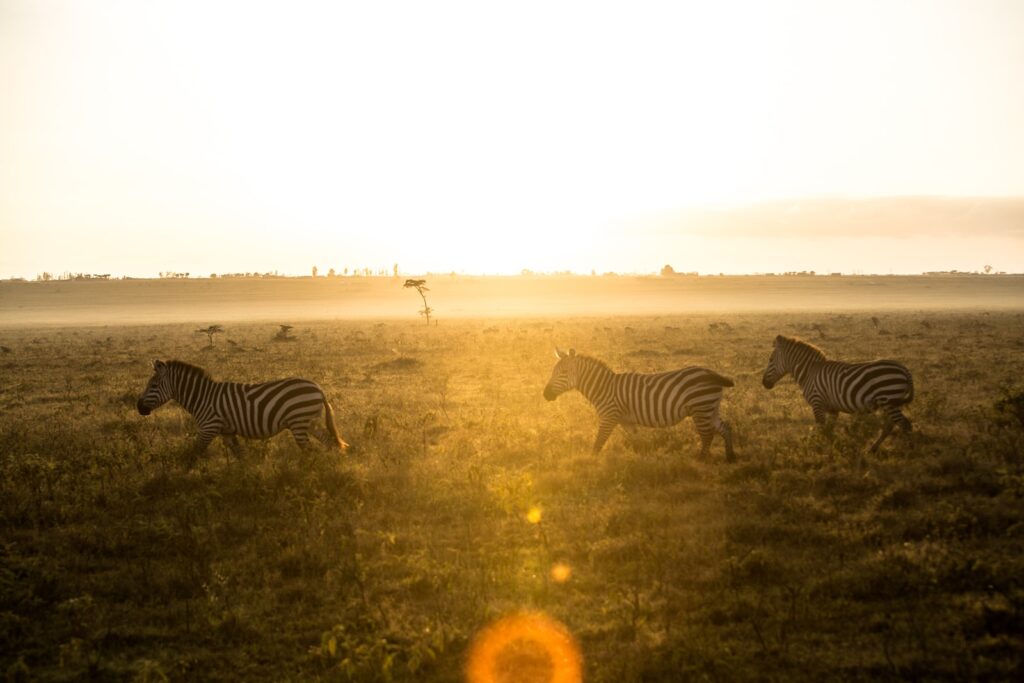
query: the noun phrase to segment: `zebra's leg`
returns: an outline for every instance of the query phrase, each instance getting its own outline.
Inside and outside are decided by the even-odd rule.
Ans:
[[[617,419],[611,418],[602,418],[599,424],[598,430],[593,447],[593,454],[598,455],[611,435],[618,423]]]
[[[306,451],[310,450],[310,443],[307,424],[304,423],[298,424],[289,425],[289,428],[297,444],[302,450]]]
[[[636,438],[639,432],[639,431],[636,425],[631,423],[621,423],[621,427],[627,432],[627,443],[630,448],[635,451],[637,446],[636,442]]]
[[[720,403],[716,402],[711,415],[711,425],[723,438],[725,442],[725,458],[727,462],[735,462],[735,457],[730,424],[720,417]]]
[[[716,414],[716,431],[721,434],[725,442],[725,457],[727,462],[735,462],[735,454],[733,448],[733,444],[730,424],[726,421],[720,419]]]
[[[241,459],[243,452],[242,446],[235,433],[224,435],[224,438],[235,457]]]
[[[708,458],[710,454],[710,449],[716,433],[721,433],[726,440],[727,457],[731,457],[731,432],[728,438],[719,426],[723,424],[718,415],[716,406],[708,410],[692,413],[693,421],[701,440],[701,450],[698,457],[703,460]],[[729,431],[728,425],[724,425],[725,432]]]
[[[207,428],[200,428],[198,436],[191,448],[187,449],[185,456],[186,462],[188,469],[192,469],[196,464],[199,457],[205,453],[213,439],[219,431],[219,428]]]
[[[886,402],[880,402],[879,406],[882,411],[884,419],[884,424],[882,432],[878,438],[870,448],[870,452],[875,453],[882,443],[892,432],[896,426],[899,426],[902,432],[907,433],[912,432],[912,423],[902,413],[900,409],[900,405]]]
[[[902,413],[899,406],[892,406],[892,419],[895,424],[900,427],[900,430],[905,433],[911,433],[913,430],[912,422]]]
[[[812,404],[812,409],[815,422],[820,428],[824,429],[827,423],[827,413],[824,408],[815,403],[816,404]]]
[[[327,450],[338,450],[337,442],[332,440],[323,426],[320,425],[318,420],[312,419],[307,425],[307,434],[311,437]]]
[[[710,448],[713,442],[716,432],[713,428],[707,431],[699,430],[699,434],[701,441],[701,450],[698,457],[702,460],[708,459],[710,455]]]
[[[829,436],[834,436],[835,429],[838,421],[838,411],[828,411],[824,422],[822,426],[825,433]]]
[[[885,423],[881,433],[874,443],[872,445],[869,450],[872,453],[876,453],[882,443],[892,432],[896,424],[886,416]]]

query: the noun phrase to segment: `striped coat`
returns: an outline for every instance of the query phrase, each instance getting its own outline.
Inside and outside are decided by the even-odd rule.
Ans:
[[[170,400],[176,401],[195,418],[199,434],[195,449],[197,454],[205,451],[213,438],[219,435],[227,437],[232,448],[238,448],[236,436],[252,438],[268,438],[286,429],[291,431],[297,443],[305,449],[309,444],[309,430],[312,422],[324,409],[326,426],[332,444],[344,451],[348,446],[339,436],[334,424],[332,409],[320,387],[312,381],[298,378],[291,378],[256,384],[246,384],[215,381],[201,368],[176,360],[165,362],[157,360],[154,364],[154,372],[137,404],[139,414],[146,415]],[[318,440],[324,441],[319,434],[314,434]]]
[[[599,453],[617,425],[631,429],[637,426],[664,427],[675,425],[688,416],[692,417],[702,442],[701,456],[706,457],[716,433],[721,434],[725,441],[726,457],[731,462],[734,458],[731,433],[728,423],[719,417],[719,407],[723,388],[734,386],[732,381],[708,369],[693,367],[651,374],[613,372],[603,361],[574,353],[555,350],[558,360],[543,394],[548,401],[553,400],[566,391],[573,389],[580,391],[596,409],[599,419],[598,432],[592,449],[595,454]]]
[[[785,375],[791,373],[801,389],[819,424],[826,425],[826,416],[836,417],[838,413],[864,413],[882,410],[885,421],[882,432],[870,449],[874,453],[897,425],[908,433],[912,428],[911,423],[901,411],[901,407],[911,402],[914,395],[914,386],[911,374],[905,366],[895,361],[885,360],[857,363],[828,360],[820,349],[803,341],[779,334],[762,379],[763,385],[769,390]]]

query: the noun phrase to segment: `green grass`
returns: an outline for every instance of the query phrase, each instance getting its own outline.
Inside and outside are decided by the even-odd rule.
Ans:
[[[29,680],[459,680],[471,637],[490,621],[518,609],[542,610],[566,624],[582,649],[587,680],[1020,680],[1024,650],[1024,434],[1017,418],[993,405],[1021,388],[1024,360],[1020,314],[884,313],[876,330],[869,313],[840,315],[749,315],[511,321],[314,323],[296,326],[294,343],[274,343],[275,325],[230,325],[211,350],[191,325],[7,330],[0,339],[12,351],[0,357],[0,668]],[[195,432],[188,414],[170,405],[143,419],[134,409],[155,358],[179,358],[204,366],[218,379],[251,381],[298,374],[321,383],[328,395],[351,453],[300,452],[288,435],[248,443],[240,460],[219,440],[192,472],[180,464]],[[719,439],[709,461],[698,461],[699,441],[689,421],[671,430],[618,431],[598,458],[589,454],[597,417],[577,393],[548,404],[541,396],[557,344],[604,358],[617,370],[651,371],[701,363],[736,379],[722,405],[734,428],[739,462],[727,466]],[[769,392],[759,385],[775,333],[803,335],[839,359],[887,357],[904,362],[915,375],[914,436],[893,438],[861,468],[857,461],[880,428],[879,418],[842,416],[831,441],[816,432],[809,408],[790,379]],[[559,561],[572,568],[568,582],[553,582],[549,569]],[[525,518],[533,505],[543,510],[539,525]]]

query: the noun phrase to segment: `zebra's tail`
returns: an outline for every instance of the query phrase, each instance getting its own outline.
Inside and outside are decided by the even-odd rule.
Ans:
[[[324,396],[325,421],[328,432],[337,443],[339,450],[343,452],[347,450],[349,446],[340,436],[335,426],[332,408],[328,400]]]
[[[734,381],[710,370],[706,370],[706,379],[711,383],[718,386],[727,387],[734,387]]]
[[[907,379],[908,388],[904,402],[904,404],[908,404],[912,402],[914,398],[915,393],[914,384],[912,376],[908,370],[906,379]]]

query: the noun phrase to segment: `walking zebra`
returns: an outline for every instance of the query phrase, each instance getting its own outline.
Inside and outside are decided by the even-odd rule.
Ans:
[[[233,449],[238,451],[237,435],[252,438],[268,438],[286,429],[290,430],[299,446],[305,449],[309,444],[308,432],[312,420],[319,416],[321,407],[325,410],[325,423],[334,445],[343,451],[348,447],[336,430],[331,407],[320,387],[312,381],[298,378],[291,378],[256,384],[247,384],[214,381],[202,368],[177,360],[166,362],[155,360],[154,373],[137,405],[140,415],[146,415],[170,400],[175,400],[195,418],[199,433],[195,448],[195,455],[203,453],[216,435],[224,435]],[[328,445],[319,435],[314,434],[318,440]]]
[[[900,407],[912,401],[914,394],[913,380],[910,371],[900,363],[889,360],[855,363],[828,360],[820,349],[804,341],[779,335],[763,376],[763,385],[770,390],[786,373],[792,373],[813,411],[816,422],[825,427],[827,415],[835,419],[839,412],[864,413],[882,409],[885,422],[881,434],[869,450],[874,453],[897,425],[905,432],[912,431],[911,422],[902,414]]]
[[[568,353],[555,349],[558,361],[544,390],[544,397],[551,402],[567,390],[575,389],[581,392],[596,409],[599,417],[599,426],[593,449],[595,455],[600,452],[616,426],[621,425],[631,430],[637,426],[658,427],[672,426],[691,415],[702,442],[701,457],[707,457],[716,432],[724,437],[727,462],[735,460],[729,423],[719,418],[719,406],[723,388],[734,386],[731,380],[705,368],[689,367],[666,372],[650,374],[613,372],[603,361],[576,353],[572,348]]]

